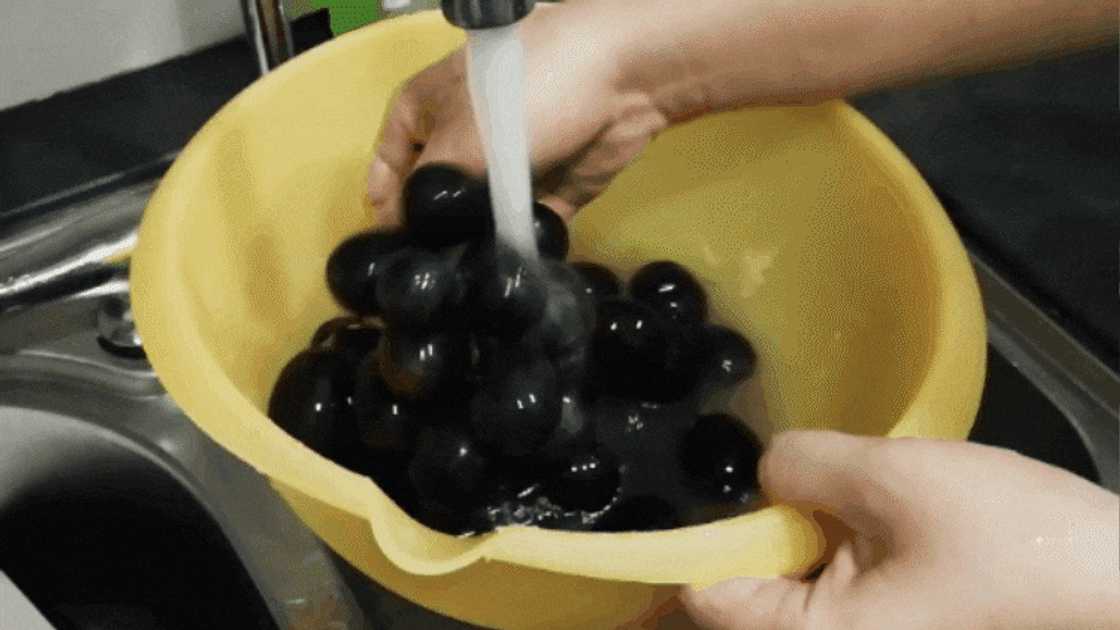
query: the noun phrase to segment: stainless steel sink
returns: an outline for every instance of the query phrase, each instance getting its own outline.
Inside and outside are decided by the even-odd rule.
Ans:
[[[269,629],[277,627],[265,602],[209,507],[182,471],[166,464],[158,453],[88,418],[101,412],[131,414],[130,401],[91,396],[61,382],[2,382],[0,388],[6,403],[0,409],[0,476],[5,482],[0,498],[0,564],[52,624],[60,628],[181,628],[220,627],[224,622],[238,628]],[[76,408],[62,409],[77,402],[96,406],[92,414]]]
[[[171,401],[141,353],[128,346],[127,267],[109,262],[130,247],[143,206],[154,187],[152,180],[125,185],[110,181],[71,194],[72,202],[51,200],[49,210],[19,213],[32,219],[0,231],[0,370],[0,584],[9,580],[56,628],[93,629],[264,628],[345,630],[371,628],[467,628],[464,624],[440,617],[379,587],[329,550],[300,522],[266,480],[202,434]]]
[[[8,227],[0,241],[0,568],[58,628],[236,627],[241,628],[466,628],[386,592],[324,547],[289,510],[264,479],[209,440],[174,405],[131,340],[127,309],[127,269],[106,261],[129,247],[153,181],[125,184],[111,181],[52,201],[26,223]],[[1115,491],[1120,485],[1117,472],[1119,383],[1114,372],[1097,363],[977,258],[975,262],[988,310],[991,345],[989,377],[973,440],[1010,447],[1067,469]]]
[[[264,479],[208,439],[170,401],[145,361],[111,355],[98,340],[95,316],[106,300],[119,296],[123,283],[114,279],[65,299],[30,309],[0,322],[0,525],[0,568],[56,628],[369,628],[331,556],[287,508]]]
[[[980,411],[970,440],[1006,447],[1078,474],[1114,492],[1120,489],[1120,378],[989,267],[979,255],[973,257],[988,319],[989,349],[988,373]]]

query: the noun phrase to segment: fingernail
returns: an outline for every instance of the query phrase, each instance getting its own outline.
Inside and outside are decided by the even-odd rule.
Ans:
[[[391,170],[387,163],[378,158],[374,162],[370,169],[367,186],[371,200],[375,200],[383,199],[386,195],[385,187],[386,188],[391,175]]]

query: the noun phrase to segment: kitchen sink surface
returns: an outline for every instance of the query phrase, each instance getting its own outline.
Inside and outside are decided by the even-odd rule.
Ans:
[[[55,383],[33,388],[34,397],[20,396],[12,383],[2,383],[0,393],[7,405],[0,408],[0,479],[5,479],[0,505],[0,566],[56,628],[142,630],[229,627],[263,630],[277,628],[262,597],[211,512],[181,473],[142,446],[87,421],[49,411],[51,399],[64,399],[74,395]],[[117,403],[86,393],[71,400],[85,400],[90,407],[112,412]],[[6,406],[18,401],[24,406]]]

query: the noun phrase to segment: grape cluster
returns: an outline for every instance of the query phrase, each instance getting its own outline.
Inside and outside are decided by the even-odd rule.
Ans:
[[[703,287],[687,269],[670,261],[653,262],[638,270],[625,286],[611,269],[591,262],[566,263],[570,240],[564,221],[544,204],[534,204],[534,227],[540,259],[527,259],[496,238],[486,186],[448,165],[430,165],[417,170],[405,184],[403,228],[362,232],[340,243],[327,261],[326,282],[336,301],[351,314],[326,321],[281,372],[269,402],[268,416],[291,435],[326,457],[370,477],[404,509],[426,525],[453,534],[478,533],[509,524],[606,531],[672,528],[698,519],[695,504],[746,505],[756,494],[755,470],[761,446],[741,421],[725,414],[698,415],[700,400],[744,382],[754,371],[755,355],[749,343],[735,331],[708,323],[708,299]]]

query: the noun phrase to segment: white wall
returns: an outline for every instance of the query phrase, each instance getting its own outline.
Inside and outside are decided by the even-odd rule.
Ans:
[[[0,0],[0,109],[49,96],[55,93],[126,71],[151,65],[235,36],[244,30],[239,0]],[[291,15],[307,12],[308,0],[289,1]]]

